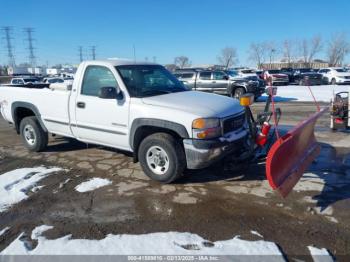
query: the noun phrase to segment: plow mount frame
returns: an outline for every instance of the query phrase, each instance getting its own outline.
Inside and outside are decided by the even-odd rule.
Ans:
[[[282,113],[280,109],[275,107],[273,98],[277,91],[277,88],[271,86],[266,89],[268,95],[264,111],[258,114],[255,120],[249,106],[245,106],[252,142],[255,143],[259,130],[261,130],[264,124],[268,123],[272,118],[274,121],[274,128],[269,132],[267,142],[264,146],[256,145],[255,152],[256,158],[266,157],[266,176],[272,189],[276,190],[282,197],[286,197],[297,183],[305,171],[320,153],[321,148],[315,138],[314,129],[318,118],[326,112],[328,108],[319,109],[318,104],[316,112],[290,130],[284,135],[280,137],[277,127]],[[272,144],[273,140],[276,135],[276,141]],[[272,103],[272,110],[269,109]]]

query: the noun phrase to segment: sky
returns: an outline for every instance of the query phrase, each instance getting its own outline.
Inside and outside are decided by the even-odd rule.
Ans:
[[[0,27],[9,26],[13,28],[13,43],[16,63],[28,62],[28,51],[23,28],[30,27],[35,28],[34,37],[35,54],[37,58],[37,64],[79,63],[78,47],[82,45],[84,59],[91,59],[91,46],[96,46],[97,59],[116,57],[125,58],[133,58],[135,53],[137,60],[154,59],[159,63],[173,63],[175,56],[188,56],[193,65],[208,64],[215,64],[221,49],[227,46],[236,47],[240,65],[249,64],[248,53],[249,46],[252,42],[273,41],[277,44],[286,39],[298,40],[311,37],[318,34],[322,36],[325,43],[337,32],[345,33],[350,36],[349,18],[350,14],[350,1],[346,0],[227,0],[100,0],[96,1],[64,0],[57,1],[37,0],[8,0],[1,3]],[[0,55],[0,65],[8,62],[4,39],[1,38]],[[349,56],[345,62],[350,62]]]

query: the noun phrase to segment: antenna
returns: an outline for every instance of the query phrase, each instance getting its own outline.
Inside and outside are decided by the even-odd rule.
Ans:
[[[136,63],[136,52],[135,43],[133,46],[133,51],[134,63]]]
[[[24,28],[23,31],[27,34],[27,38],[24,40],[28,41],[28,45],[27,49],[29,50],[29,64],[32,66],[30,67],[34,67],[36,63],[36,58],[34,54],[34,49],[35,49],[33,45],[33,40],[34,42],[33,35],[34,29],[29,27],[28,28]]]
[[[8,65],[14,67],[15,65],[15,58],[13,52],[13,47],[11,41],[13,39],[11,35],[12,35],[12,27],[6,26],[7,27],[2,27],[1,31],[2,30],[4,34],[3,40],[4,38],[6,41],[5,48],[7,49],[8,61]]]
[[[78,47],[79,55],[79,59],[81,63],[83,60],[83,54],[82,50],[83,50],[82,46],[80,46]]]
[[[92,60],[95,60],[96,58],[96,46],[92,46],[91,49]]]

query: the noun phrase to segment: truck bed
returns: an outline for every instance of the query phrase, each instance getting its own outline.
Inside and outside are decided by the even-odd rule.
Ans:
[[[12,110],[11,105],[16,101],[16,105],[25,104],[31,104],[36,109],[40,116],[46,127],[54,133],[67,136],[71,136],[71,133],[69,125],[63,125],[57,123],[70,123],[70,120],[68,112],[69,105],[68,104],[71,91],[67,90],[55,90],[47,88],[42,88],[38,89],[34,88],[27,88],[3,85],[0,88],[0,96],[1,112],[6,121],[13,123]]]

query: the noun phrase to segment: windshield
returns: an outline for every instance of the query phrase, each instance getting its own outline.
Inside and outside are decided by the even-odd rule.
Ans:
[[[240,71],[244,74],[253,74],[256,72],[254,70],[248,69],[246,70],[242,70]]]
[[[234,77],[238,76],[238,75],[237,71],[229,70],[231,71],[226,71],[226,72],[229,76]]]
[[[345,73],[348,72],[344,69],[335,69],[337,72],[341,73]]]
[[[63,83],[64,81],[65,80],[58,78],[54,78],[56,79],[48,79],[48,83]]]
[[[163,67],[158,65],[125,65],[121,66],[117,66],[116,69],[120,74],[127,89],[131,97],[143,97],[159,95],[177,92],[187,91],[188,90],[179,80]]]
[[[278,74],[282,72],[279,70],[269,70],[267,71],[271,74]]]
[[[37,80],[39,79],[29,78],[25,78],[27,79],[23,79],[25,83],[31,83],[39,81]]]

